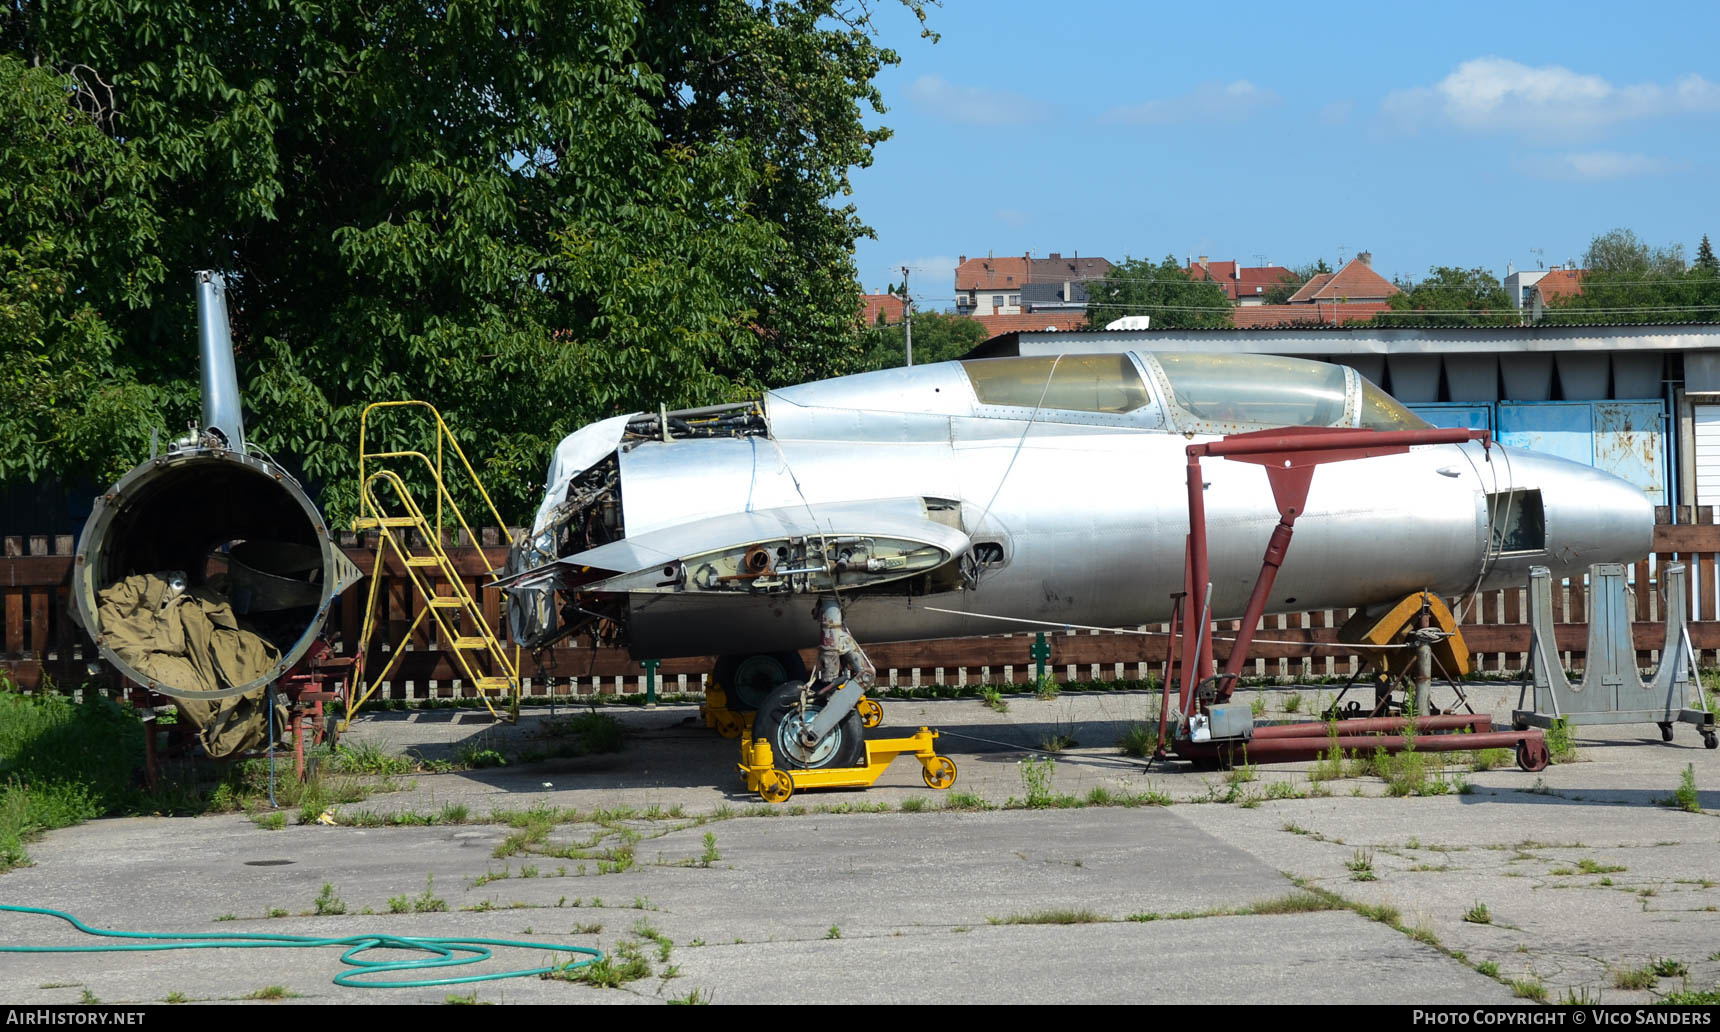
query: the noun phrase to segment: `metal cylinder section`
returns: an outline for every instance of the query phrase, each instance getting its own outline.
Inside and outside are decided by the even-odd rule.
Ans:
[[[213,700],[257,690],[292,668],[310,648],[326,620],[332,599],[355,580],[358,572],[334,544],[316,507],[289,474],[261,456],[217,448],[189,448],[152,459],[133,469],[97,499],[78,543],[71,594],[77,619],[97,643],[102,657],[123,675],[165,696]],[[130,575],[182,570],[190,587],[208,586],[218,578],[241,620],[281,651],[279,667],[251,682],[214,692],[193,691],[154,680],[130,667],[108,646],[99,623],[97,592]]]

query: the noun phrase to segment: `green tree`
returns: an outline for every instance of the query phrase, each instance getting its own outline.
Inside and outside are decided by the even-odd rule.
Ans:
[[[1195,282],[1171,254],[1162,261],[1156,264],[1144,259],[1127,259],[1111,267],[1103,280],[1089,283],[1088,327],[1101,328],[1111,321],[1126,316],[1150,316],[1152,328],[1206,328],[1231,326],[1232,307],[1222,286],[1215,282]]]
[[[1542,319],[1549,323],[1654,323],[1720,320],[1720,277],[1700,261],[1686,269],[1681,245],[1649,246],[1628,229],[1616,229],[1595,237],[1586,253],[1580,293],[1554,299]]]
[[[1617,276],[1666,276],[1683,272],[1685,268],[1682,245],[1674,244],[1658,248],[1648,246],[1629,228],[1618,228],[1594,237],[1583,258],[1583,267],[1589,275]]]
[[[1485,325],[1511,325],[1519,322],[1522,316],[1512,305],[1509,296],[1493,273],[1483,268],[1432,267],[1427,278],[1409,286],[1405,291],[1388,299],[1390,310],[1376,314],[1372,321],[1376,326],[1407,327]]]
[[[1720,273],[1720,258],[1717,258],[1707,235],[1704,234],[1699,245],[1694,265],[1695,268],[1703,270],[1711,274]]]
[[[972,318],[951,314],[917,313],[912,314],[915,365],[958,359],[991,335],[982,322]],[[860,368],[868,370],[898,367],[905,364],[905,337],[903,325],[898,324],[869,327],[865,335],[866,350]]]
[[[728,400],[770,385],[847,372],[862,361],[852,244],[870,232],[844,197],[889,131],[863,121],[883,108],[874,77],[898,55],[876,44],[869,9],[823,0],[478,0],[458,5],[328,0],[208,6],[153,0],[14,1],[0,17],[0,234],[4,344],[27,359],[9,371],[0,433],[24,444],[0,460],[0,478],[111,473],[142,457],[151,425],[179,428],[197,412],[192,268],[226,271],[251,439],[299,464],[335,521],[351,515],[357,413],[370,400],[423,397],[447,413],[511,520],[528,511],[554,441],[585,421],[616,412]],[[64,413],[66,393],[96,399],[83,412]],[[922,20],[921,0],[902,0]]]

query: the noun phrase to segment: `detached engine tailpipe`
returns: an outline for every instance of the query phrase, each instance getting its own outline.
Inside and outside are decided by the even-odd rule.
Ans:
[[[360,573],[336,545],[318,508],[291,474],[262,451],[247,450],[223,278],[211,270],[196,272],[203,426],[124,475],[96,499],[77,546],[71,589],[73,612],[109,664],[129,680],[175,700],[210,702],[259,691],[298,665],[319,637],[335,598],[359,579]],[[177,608],[194,602],[206,615],[179,614]]]

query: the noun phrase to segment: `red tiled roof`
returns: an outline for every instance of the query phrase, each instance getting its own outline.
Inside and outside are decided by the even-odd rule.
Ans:
[[[893,293],[862,294],[861,318],[864,326],[878,325],[880,313],[883,313],[883,323],[896,324],[902,322],[904,310],[902,299]]]
[[[1279,266],[1265,266],[1261,267],[1246,267],[1239,269],[1239,279],[1237,285],[1238,296],[1255,296],[1269,291],[1282,280],[1293,278],[1293,273],[1288,268]]]
[[[1371,320],[1376,313],[1389,310],[1389,304],[1382,302],[1357,302],[1341,303],[1321,301],[1309,303],[1274,305],[1239,306],[1231,313],[1236,328],[1264,328],[1294,324],[1340,325]]]
[[[1113,264],[1103,257],[1065,258],[1059,254],[1044,258],[1034,258],[1030,256],[965,259],[956,269],[955,286],[956,291],[1012,289],[1029,282],[1086,281],[1103,278]]]
[[[1357,300],[1382,299],[1401,293],[1400,289],[1373,271],[1369,264],[1358,258],[1351,261],[1335,274],[1310,291],[1318,276],[1289,299],[1293,303],[1315,300],[1323,301],[1344,299]]]
[[[1311,278],[1287,300],[1291,303],[1302,303],[1312,300],[1313,296],[1334,277],[1333,273],[1319,273]]]
[[[1045,312],[1033,313],[980,316],[971,317],[983,325],[991,336],[1020,331],[1058,330],[1067,331],[1085,327],[1087,319],[1084,312]]]
[[[1067,258],[1057,255],[1049,258],[1031,258],[1029,266],[1029,282],[1036,282],[1088,281],[1103,278],[1112,266],[1108,259],[1101,258]]]
[[[1028,282],[1029,262],[1026,257],[1005,257],[1001,258],[975,258],[961,263],[956,270],[956,290],[986,290],[1018,288],[1022,283]]]
[[[1536,284],[1536,290],[1540,292],[1543,303],[1549,303],[1560,298],[1581,294],[1582,290],[1581,281],[1585,274],[1585,270],[1553,270],[1546,273]]]
[[[1289,269],[1277,266],[1241,267],[1237,261],[1210,261],[1205,263],[1191,262],[1186,270],[1192,279],[1198,282],[1216,282],[1223,288],[1228,299],[1234,303],[1242,296],[1255,296],[1263,293],[1281,279],[1292,275]]]

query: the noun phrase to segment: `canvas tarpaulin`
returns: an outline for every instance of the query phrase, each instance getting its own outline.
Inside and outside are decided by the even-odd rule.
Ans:
[[[247,683],[268,674],[280,661],[279,649],[255,633],[241,628],[228,601],[218,593],[184,585],[183,575],[168,571],[130,576],[98,592],[98,619],[106,644],[125,662],[143,675],[184,692],[215,691]],[[174,700],[181,714],[199,728],[199,736],[209,755],[219,758],[264,744],[268,733],[264,690],[242,696],[206,702],[189,699]]]

